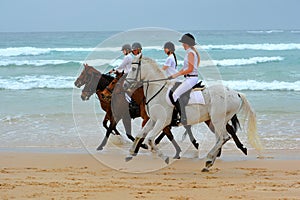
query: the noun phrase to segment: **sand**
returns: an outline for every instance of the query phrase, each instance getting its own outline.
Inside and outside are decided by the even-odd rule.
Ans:
[[[280,155],[291,155],[282,157],[276,156],[278,152],[274,152],[264,157],[239,160],[232,157],[217,160],[210,172],[204,173],[200,171],[204,165],[204,160],[183,158],[162,169],[149,173],[127,173],[112,169],[102,164],[91,155],[82,153],[38,153],[0,152],[0,199],[115,199],[170,199],[174,200],[201,199],[300,199],[300,168],[299,151],[280,151]],[[123,155],[115,155],[112,160],[124,159]],[[237,158],[242,155],[237,154]]]

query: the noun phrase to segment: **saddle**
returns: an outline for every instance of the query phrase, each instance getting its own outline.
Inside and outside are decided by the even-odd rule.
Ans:
[[[190,94],[192,90],[201,90],[201,91],[205,89],[205,85],[202,85],[202,81],[200,81],[195,85],[192,88],[186,92],[182,94],[178,100],[179,101],[181,106],[184,107],[188,104],[190,98]],[[176,108],[176,106],[174,106],[173,112],[172,117],[171,126],[178,126],[178,121],[180,120],[180,116],[177,114],[179,113]],[[172,89],[170,90],[169,95],[170,101],[171,101],[173,105],[175,105],[175,100],[174,102],[173,95],[174,91],[178,88],[181,83],[182,82],[176,82]]]

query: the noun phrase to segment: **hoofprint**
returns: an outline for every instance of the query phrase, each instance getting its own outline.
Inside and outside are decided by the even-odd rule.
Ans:
[[[216,142],[215,144],[208,154],[206,160],[206,165],[203,171],[207,171],[214,163],[216,158],[222,147],[230,138],[226,129],[226,125],[231,118],[242,110],[248,122],[247,127],[248,127],[247,132],[249,142],[254,148],[259,149],[262,147],[257,133],[255,113],[245,96],[220,84],[207,87],[203,92],[204,99],[206,104],[191,104],[186,106],[187,123],[190,125],[197,124],[206,121],[210,121],[210,128],[216,136]],[[149,58],[142,58],[141,65],[133,64],[132,68],[127,77],[125,87],[130,88],[134,88],[136,84],[140,84],[142,82],[144,85],[144,91],[148,104],[147,109],[150,119],[144,127],[138,134],[133,145],[130,150],[130,155],[125,159],[128,161],[132,159],[137,153],[136,148],[147,135],[149,145],[168,164],[169,158],[162,153],[153,142],[155,137],[160,133],[163,128],[170,124],[174,107],[168,104],[166,97],[169,90],[168,89],[174,82],[168,80],[155,61],[154,61]]]

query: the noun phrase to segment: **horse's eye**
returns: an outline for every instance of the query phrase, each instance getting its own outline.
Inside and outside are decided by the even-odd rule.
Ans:
[[[136,71],[136,68],[132,68],[132,71]]]

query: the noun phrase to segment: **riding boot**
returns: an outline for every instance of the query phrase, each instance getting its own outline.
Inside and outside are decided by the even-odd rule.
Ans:
[[[180,121],[183,126],[187,125],[187,119],[185,109],[185,105],[182,105],[181,114],[181,119],[180,117],[181,120]]]
[[[183,96],[179,99],[180,101],[181,110],[180,114],[181,118],[180,117],[181,121],[180,119],[182,125],[187,125],[187,119],[186,112],[185,108],[188,103],[189,99],[187,96]]]
[[[176,110],[176,112],[177,110],[176,115],[179,115],[179,117],[177,116],[175,117],[179,120],[177,120],[177,126],[180,122],[181,116],[181,109],[180,105],[179,100],[177,100],[174,105],[175,105]]]

